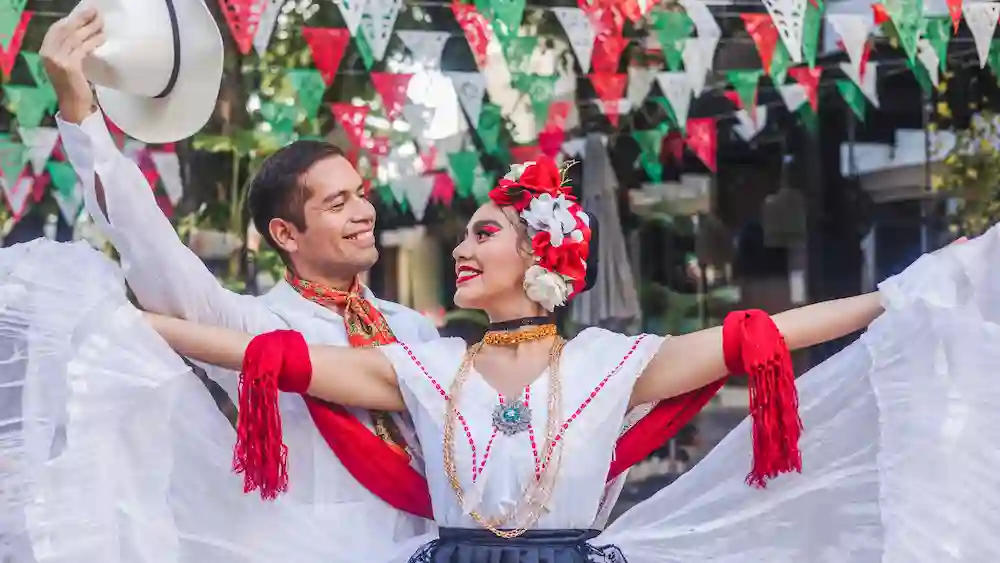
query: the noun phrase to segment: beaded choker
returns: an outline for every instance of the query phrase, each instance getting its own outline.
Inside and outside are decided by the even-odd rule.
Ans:
[[[482,342],[485,344],[495,346],[511,346],[527,342],[555,336],[557,335],[557,327],[553,324],[546,324],[539,326],[531,326],[525,329],[509,331],[505,330],[498,331],[491,329],[484,335]]]

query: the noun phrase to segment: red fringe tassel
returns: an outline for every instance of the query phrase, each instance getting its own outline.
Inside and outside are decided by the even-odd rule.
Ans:
[[[287,455],[289,450],[282,440],[282,426],[278,401],[279,391],[303,392],[307,390],[312,371],[307,346],[301,334],[293,331],[276,331],[256,336],[246,349],[239,381],[239,414],[237,424],[237,440],[234,448],[233,471],[244,474],[244,493],[259,490],[262,500],[273,500],[288,489]]]
[[[745,374],[749,376],[750,412],[752,420],[753,450],[753,466],[746,479],[747,484],[761,488],[766,487],[767,482],[782,473],[801,472],[802,458],[799,446],[802,424],[798,411],[798,398],[790,352],[778,328],[765,312],[757,310],[733,312],[726,318],[723,329],[723,344],[726,366],[732,374]]]

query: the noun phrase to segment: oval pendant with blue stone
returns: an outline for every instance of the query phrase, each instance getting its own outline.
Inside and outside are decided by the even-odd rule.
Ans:
[[[531,411],[528,405],[518,398],[517,400],[509,401],[496,405],[493,412],[493,425],[495,429],[505,435],[510,436],[515,435],[526,430],[531,422]]]

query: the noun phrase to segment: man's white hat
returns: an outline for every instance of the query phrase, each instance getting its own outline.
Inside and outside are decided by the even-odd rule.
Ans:
[[[202,0],[82,0],[77,8],[94,7],[103,15],[105,43],[83,62],[84,74],[95,86],[98,101],[106,116],[128,135],[146,143],[169,143],[189,137],[199,131],[211,117],[217,102],[223,70],[224,51],[221,35],[215,20]]]

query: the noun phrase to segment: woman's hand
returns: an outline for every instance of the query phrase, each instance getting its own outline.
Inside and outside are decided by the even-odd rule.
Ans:
[[[313,375],[306,394],[337,404],[374,410],[401,411],[405,409],[392,366],[386,357],[375,348],[351,348],[344,346],[308,346]],[[237,372],[242,369],[244,353],[254,336],[243,332],[188,321],[147,312],[143,314],[146,320],[179,355]]]

